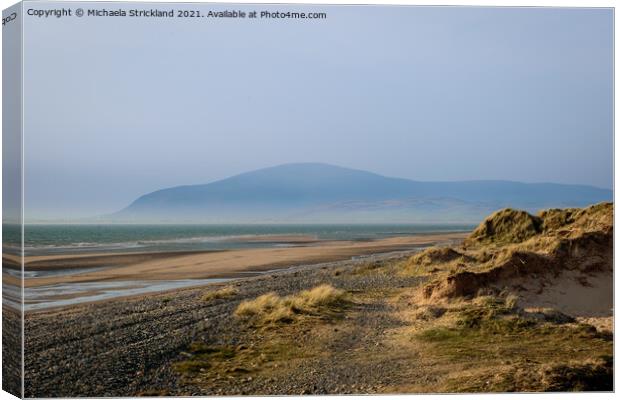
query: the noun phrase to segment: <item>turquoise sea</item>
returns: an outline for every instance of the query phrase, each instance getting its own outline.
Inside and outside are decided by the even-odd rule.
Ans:
[[[281,236],[296,235],[322,240],[351,240],[362,241],[401,236],[464,231],[473,229],[472,225],[446,224],[385,225],[150,225],[25,225],[24,248],[26,255],[32,255],[111,251],[121,252],[180,251],[192,251],[266,247],[279,247],[291,245],[290,241],[285,240]],[[20,225],[3,225],[3,241],[5,246],[19,246]]]

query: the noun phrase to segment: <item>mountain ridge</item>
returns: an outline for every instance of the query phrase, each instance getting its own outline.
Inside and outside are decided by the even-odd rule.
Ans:
[[[612,199],[612,191],[591,186],[550,183],[527,183],[503,180],[439,181],[421,181],[383,176],[372,172],[320,163],[294,163],[279,165],[246,172],[206,184],[176,186],[151,192],[141,196],[124,209],[110,216],[112,219],[133,221],[150,220],[156,221],[167,220],[215,222],[381,222],[403,221],[414,222],[472,220],[501,207],[518,207],[530,210],[553,207],[582,206]]]

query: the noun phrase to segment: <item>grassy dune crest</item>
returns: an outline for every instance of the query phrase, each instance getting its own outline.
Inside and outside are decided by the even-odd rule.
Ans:
[[[424,357],[437,365],[437,373],[445,377],[431,389],[441,392],[568,391],[613,390],[613,347],[611,286],[613,267],[613,204],[603,203],[581,209],[555,209],[542,211],[536,215],[510,209],[500,210],[483,221],[458,248],[431,248],[413,256],[404,264],[403,272],[416,275],[424,272],[429,281],[414,290],[416,328],[405,332],[412,334]],[[454,368],[440,367],[442,360],[449,360]],[[410,390],[429,390],[415,385]]]
[[[410,258],[406,269],[418,272],[420,268],[437,273],[435,279],[423,288],[423,297],[430,299],[475,296],[480,291],[497,293],[508,286],[517,289],[533,281],[539,281],[541,276],[553,281],[554,276],[568,272],[581,275],[583,280],[587,282],[587,275],[596,272],[610,272],[613,268],[613,204],[603,203],[583,209],[547,210],[533,216],[524,212],[507,209],[495,213],[480,224],[464,242],[463,247],[456,249],[429,249]]]
[[[531,215],[524,211],[516,210],[507,208],[496,212],[489,217],[476,228],[465,242],[467,245],[486,244],[495,244],[516,243],[521,242],[532,237],[540,233],[540,229],[542,222],[539,217]]]
[[[544,210],[535,215],[508,209],[494,213],[481,223],[461,245],[431,247],[417,253],[385,259],[340,264],[335,268],[307,269],[261,281],[261,287],[239,304],[236,299],[244,295],[241,284],[239,296],[213,291],[208,297],[222,299],[204,306],[221,307],[217,322],[198,336],[173,366],[183,381],[205,394],[337,394],[578,391],[613,391],[613,204],[604,203],[581,209]],[[285,296],[277,294],[290,291],[291,287],[306,288]],[[223,329],[223,333],[212,333],[212,329]]]

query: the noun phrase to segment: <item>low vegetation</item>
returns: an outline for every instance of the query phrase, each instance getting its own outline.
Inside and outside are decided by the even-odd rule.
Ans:
[[[173,364],[173,369],[186,380],[192,382],[209,380],[216,381],[225,381],[232,379],[236,381],[249,379],[247,377],[256,375],[270,376],[278,373],[280,367],[298,360],[302,360],[315,355],[316,345],[302,346],[295,337],[300,333],[293,334],[283,331],[272,330],[261,336],[264,340],[247,345],[241,344],[236,346],[218,345],[208,345],[204,343],[193,342],[186,351],[184,359]]]
[[[586,208],[550,209],[541,211],[535,216],[524,211],[509,209],[504,209],[496,212],[484,220],[470,235],[464,242],[466,247],[477,246],[481,244],[490,245],[501,245],[521,243],[537,235],[550,236],[574,236],[589,232],[598,231],[609,233],[613,226],[613,203],[599,203]]]
[[[224,299],[233,297],[238,294],[238,290],[232,287],[228,286],[217,290],[213,290],[205,293],[201,296],[202,301],[208,302],[219,299]]]
[[[503,298],[484,296],[473,302],[455,304],[414,334],[414,340],[428,344],[422,355],[432,363],[434,359],[448,361],[452,368],[439,390],[443,392],[569,391],[580,390],[612,390],[612,370],[609,357],[613,347],[612,337],[610,333],[599,332],[591,326],[572,322],[574,320],[556,311],[530,313],[518,307],[514,295]]]
[[[531,279],[541,282],[539,276],[550,276],[552,280],[564,271],[574,271],[589,274],[593,272],[612,272],[613,228],[613,204],[601,203],[584,209],[546,210],[534,216],[522,211],[507,209],[496,212],[480,224],[471,234],[460,248],[431,248],[411,257],[403,270],[404,273],[433,275],[433,280],[423,288],[423,297],[429,299],[471,297],[480,293],[497,293],[505,287],[516,288],[523,285],[523,279]]]
[[[252,338],[234,346],[209,344],[197,342],[192,343],[186,351],[183,360],[176,362],[173,366],[176,372],[189,381],[199,380],[246,379],[250,375],[270,376],[279,373],[277,367],[313,356],[321,352],[324,338],[335,332],[330,325],[331,317],[336,316],[349,302],[349,297],[345,291],[324,284],[313,288],[283,297],[273,293],[268,293],[251,300],[244,301],[239,304],[234,313],[238,321],[242,323],[239,330],[250,334]],[[299,323],[303,317],[316,317],[311,322],[324,321],[324,326],[310,325]],[[311,331],[324,331],[321,340],[307,333]],[[276,327],[279,329],[260,329],[268,326]]]
[[[407,258],[364,262],[331,270],[317,270],[330,283],[284,296],[275,292],[289,289],[291,281],[273,291],[238,304],[232,314],[226,314],[234,327],[234,336],[223,339],[221,335],[209,338],[210,344],[193,343],[174,367],[182,377],[203,388],[219,387],[223,392],[269,394],[471,392],[588,391],[613,391],[613,335],[604,324],[599,325],[592,320],[611,317],[611,306],[593,304],[595,316],[573,314],[556,292],[537,303],[531,300],[544,295],[554,284],[562,291],[576,290],[580,298],[601,288],[592,285],[612,274],[613,206],[607,203],[581,209],[547,210],[536,215],[514,210],[503,210],[486,219],[461,246],[429,248]],[[237,294],[223,288],[206,294],[207,300],[231,298]],[[294,379],[301,390],[291,391],[289,384]],[[230,385],[241,385],[243,390],[229,391]]]
[[[240,304],[235,311],[235,315],[241,318],[248,318],[259,324],[264,325],[275,323],[290,323],[299,316],[304,315],[330,315],[346,304],[347,300],[346,292],[335,288],[329,285],[324,284],[309,290],[302,291],[294,295],[281,297],[274,293],[270,293],[260,296],[253,300],[245,301]]]
[[[509,209],[503,209],[493,214],[480,224],[471,234],[465,242],[466,245],[489,244],[497,244],[518,243],[530,238],[540,233],[542,222],[541,218],[531,215],[524,211]]]
[[[194,374],[207,371],[208,370],[215,365],[235,357],[236,353],[235,349],[228,347],[221,347],[209,346],[199,343],[192,343],[188,350],[192,358],[175,364],[174,367],[177,372],[188,374]]]

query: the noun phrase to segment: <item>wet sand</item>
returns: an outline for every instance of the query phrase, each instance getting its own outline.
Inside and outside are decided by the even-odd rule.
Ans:
[[[347,241],[327,241],[281,248],[265,248],[222,251],[119,254],[81,254],[25,257],[26,272],[33,270],[50,272],[61,269],[67,273],[25,279],[25,288],[84,282],[135,281],[148,280],[152,281],[197,279],[234,278],[248,272],[259,272],[299,265],[345,260],[353,257],[381,253],[410,250],[421,247],[464,239],[466,233],[445,233],[391,238],[365,242]],[[71,274],[71,268],[80,268],[80,273]],[[92,272],[84,271],[84,267],[93,268]],[[5,275],[10,281],[18,279]]]

